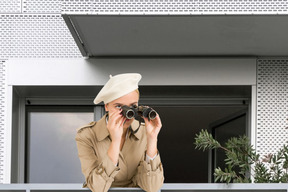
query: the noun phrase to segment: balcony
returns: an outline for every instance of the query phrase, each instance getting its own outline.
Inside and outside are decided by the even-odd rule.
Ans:
[[[288,184],[279,183],[263,184],[216,184],[198,183],[200,184],[188,184],[182,183],[184,184],[164,184],[160,191],[163,192],[178,192],[182,191],[189,192],[208,192],[212,191],[223,192],[231,191],[236,192],[243,192],[247,191],[251,192],[254,191],[260,192],[264,191],[275,192],[288,192]],[[0,187],[0,191],[5,192],[11,192],[9,191],[18,192],[46,192],[59,191],[64,192],[73,191],[78,192],[87,191],[91,191],[88,189],[83,189],[81,184],[2,184]],[[112,188],[108,191],[122,191],[126,192],[137,191],[144,191],[138,188]]]

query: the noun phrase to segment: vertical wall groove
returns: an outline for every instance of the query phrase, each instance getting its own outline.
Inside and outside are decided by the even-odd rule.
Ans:
[[[5,129],[6,111],[6,97],[5,99],[6,91],[6,73],[5,60],[1,60],[0,58],[0,183],[3,183],[4,181],[4,174],[5,166],[4,168],[5,150]]]

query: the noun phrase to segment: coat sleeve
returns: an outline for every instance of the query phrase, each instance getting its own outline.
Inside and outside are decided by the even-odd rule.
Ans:
[[[116,176],[120,169],[120,168],[116,167],[110,159],[107,154],[104,158],[100,160],[97,156],[92,145],[91,141],[89,141],[89,138],[85,138],[85,133],[81,132],[76,134],[76,141],[78,150],[78,154],[81,164],[82,173],[84,174],[86,182],[86,184],[84,184],[84,187],[89,187],[92,192],[107,192],[111,186],[112,182],[114,181],[114,177]]]
[[[164,176],[163,167],[161,161],[159,153],[155,158],[154,160],[150,160],[150,162],[146,162],[145,159],[145,154],[143,159],[140,163],[137,169],[137,172],[133,179],[134,184],[140,187],[144,190],[148,192],[155,192],[159,191],[163,184],[164,180]]]

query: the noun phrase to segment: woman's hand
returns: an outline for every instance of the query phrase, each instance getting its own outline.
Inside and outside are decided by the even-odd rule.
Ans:
[[[117,110],[110,113],[109,111],[109,118],[107,126],[108,132],[109,130],[110,136],[112,141],[121,142],[121,138],[123,133],[123,126],[126,119],[126,118],[122,116],[121,112],[122,110],[120,109],[119,111]]]
[[[161,129],[162,125],[159,115],[157,114],[156,118],[152,120],[147,119],[149,118],[144,118],[145,122],[146,129],[147,135],[147,139],[150,140],[157,140],[158,135]]]
[[[157,141],[158,135],[161,129],[162,125],[161,120],[158,114],[157,114],[156,118],[152,120],[147,119],[149,118],[144,118],[145,122],[147,137],[147,152],[146,152],[148,156],[153,157],[157,154]]]
[[[123,132],[123,125],[125,121],[126,118],[122,116],[121,111],[122,110],[117,110],[110,113],[109,111],[109,118],[107,126],[108,132],[109,130],[110,136],[112,141],[110,146],[108,150],[108,155],[114,164],[116,165],[118,164],[119,156],[120,151],[121,139]]]

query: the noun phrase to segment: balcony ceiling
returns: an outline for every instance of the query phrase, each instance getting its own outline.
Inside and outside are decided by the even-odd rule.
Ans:
[[[167,56],[171,57],[176,56],[288,56],[288,15],[185,15],[93,15],[82,15],[62,14],[63,17],[83,56],[90,57],[133,56]]]

